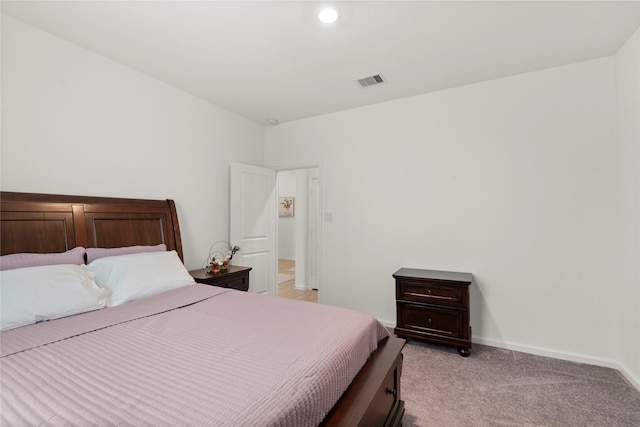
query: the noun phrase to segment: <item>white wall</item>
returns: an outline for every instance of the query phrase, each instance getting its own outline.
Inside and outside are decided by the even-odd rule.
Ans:
[[[33,192],[143,198],[174,198],[178,210],[187,268],[199,268],[205,262],[211,242],[228,239],[229,162],[236,161],[260,165],[263,161],[262,152],[263,130],[261,126],[117,63],[3,15],[2,20],[2,111],[1,190]]]
[[[278,259],[295,260],[295,254],[296,222],[297,216],[292,217],[278,217]],[[295,171],[281,171],[277,173],[278,197],[296,197],[297,184]]]
[[[616,55],[618,110],[621,147],[619,152],[622,175],[620,187],[625,196],[620,214],[620,220],[629,225],[624,242],[625,248],[622,261],[627,277],[621,284],[620,330],[624,331],[620,346],[621,363],[627,372],[632,375],[635,383],[640,385],[640,211],[640,47],[640,30],[637,30]]]
[[[400,266],[472,272],[478,282],[471,292],[473,341],[606,364],[619,360],[620,326],[620,285],[630,279],[624,252],[629,223],[620,219],[620,210],[627,195],[619,186],[621,178],[616,112],[615,58],[609,57],[287,123],[265,129],[265,163],[271,166],[323,161],[323,211],[333,213],[333,221],[323,223],[323,302],[365,311],[390,324],[395,324],[394,282],[391,276]]]
[[[638,31],[616,56],[283,124],[265,129],[264,163],[272,166],[323,162],[323,205],[335,218],[323,226],[323,302],[366,311],[393,325],[395,319],[393,271],[402,266],[470,271],[478,281],[472,292],[472,323],[475,341],[594,361],[619,361],[638,383],[640,372],[639,193],[638,97]],[[230,161],[263,164],[262,127],[147,76],[2,15],[2,102],[1,189],[12,191],[175,199],[179,211],[187,268],[201,267],[211,243],[228,237],[228,166]]]
[[[308,224],[308,218],[309,214],[308,210],[309,172],[307,169],[299,169],[295,171],[296,181],[296,188],[295,213],[296,219],[295,244],[296,248],[295,255],[296,264],[295,277],[295,288],[301,290],[309,290],[307,270],[308,256],[308,235],[309,231]]]

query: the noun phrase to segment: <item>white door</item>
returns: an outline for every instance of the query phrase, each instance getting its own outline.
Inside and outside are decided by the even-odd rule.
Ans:
[[[250,274],[250,292],[265,293],[276,296],[276,274],[277,270],[276,249],[276,189],[275,184],[276,174],[274,170],[240,163],[232,163],[230,181],[230,242],[234,245],[238,245],[241,249],[234,257],[232,263],[253,268]]]

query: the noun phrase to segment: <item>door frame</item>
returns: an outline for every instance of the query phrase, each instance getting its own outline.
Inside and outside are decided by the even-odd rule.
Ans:
[[[279,165],[265,165],[264,168],[273,168],[276,172],[276,181],[278,172],[305,169],[318,168],[319,186],[319,197],[318,210],[317,214],[319,219],[319,229],[317,230],[318,236],[318,263],[317,267],[318,289],[318,303],[322,303],[323,285],[322,275],[323,245],[323,217],[322,215],[324,202],[323,191],[323,184],[324,178],[323,174],[322,161],[318,161]],[[279,257],[278,239],[276,237],[276,263]],[[276,214],[276,236],[279,235],[278,223]],[[277,266],[276,264],[276,295],[277,295]],[[277,181],[276,183],[276,192],[277,190]],[[279,197],[278,193],[275,197]]]

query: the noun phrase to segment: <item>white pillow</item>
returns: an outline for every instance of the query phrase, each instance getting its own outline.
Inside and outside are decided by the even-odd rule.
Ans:
[[[71,265],[48,265],[0,271],[0,330],[6,330],[38,322],[104,308],[108,299],[108,293],[103,289],[99,288],[85,269],[85,266]]]
[[[165,291],[196,283],[184,266],[175,251],[166,251],[164,252],[152,252],[115,256],[100,258],[89,264],[87,268],[93,275],[98,286],[107,289],[111,295],[109,306],[116,306],[132,300],[142,299]]]

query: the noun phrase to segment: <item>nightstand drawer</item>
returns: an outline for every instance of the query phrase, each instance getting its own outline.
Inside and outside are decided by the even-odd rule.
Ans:
[[[396,299],[400,300],[458,307],[463,307],[467,306],[465,299],[465,288],[450,286],[445,286],[434,283],[413,281],[404,279],[398,282]]]
[[[398,327],[417,332],[427,334],[434,334],[454,338],[463,338],[463,333],[464,311],[459,310],[409,304],[398,302],[398,310],[399,316],[398,323]]]
[[[230,278],[227,280],[222,280],[215,283],[214,285],[220,287],[227,288],[231,288],[244,291],[248,291],[248,283],[245,283],[245,277],[241,277],[239,278]]]
[[[242,291],[248,291],[249,287],[249,273],[252,269],[250,267],[246,267],[231,265],[227,271],[210,274],[206,272],[206,269],[194,270],[189,272],[196,282],[203,284],[226,288],[230,288]]]

